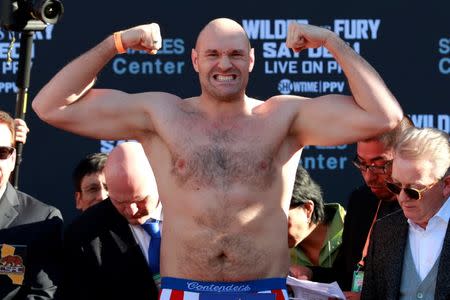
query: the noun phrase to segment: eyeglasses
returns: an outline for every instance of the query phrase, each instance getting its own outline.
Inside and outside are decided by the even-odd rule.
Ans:
[[[13,152],[14,152],[15,148],[13,147],[4,146],[0,146],[0,160],[4,160],[10,157]]]
[[[441,180],[439,180],[426,187],[419,189],[408,187],[402,187],[402,185],[388,181],[385,181],[386,187],[393,193],[397,195],[399,195],[402,190],[403,190],[408,197],[415,200],[419,200],[423,197],[423,193],[428,190],[430,189],[440,181]]]
[[[352,162],[356,168],[363,172],[369,171],[374,174],[386,174],[392,165],[393,160],[386,161],[384,165],[379,166],[374,164],[368,165],[362,163],[358,158],[359,157],[355,157]]]

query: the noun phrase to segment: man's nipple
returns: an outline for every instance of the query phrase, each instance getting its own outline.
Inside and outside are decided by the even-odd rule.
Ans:
[[[181,172],[185,171],[186,165],[186,161],[183,159],[177,159],[175,166],[178,171]]]

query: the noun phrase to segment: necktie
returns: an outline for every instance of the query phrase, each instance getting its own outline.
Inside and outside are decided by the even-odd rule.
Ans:
[[[159,274],[160,270],[160,245],[161,241],[160,226],[160,220],[150,219],[147,222],[141,225],[145,231],[149,234],[151,238],[149,246],[148,253],[149,266],[153,274]]]

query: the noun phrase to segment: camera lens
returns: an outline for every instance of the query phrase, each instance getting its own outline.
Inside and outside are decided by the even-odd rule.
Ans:
[[[58,0],[43,0],[34,4],[34,10],[39,13],[37,13],[37,14],[42,21],[48,24],[54,24],[58,22],[58,21],[61,17],[63,13],[63,7],[62,3]]]
[[[57,7],[52,3],[45,7],[44,6],[44,11],[43,15],[48,19],[52,19],[58,16],[59,13]]]

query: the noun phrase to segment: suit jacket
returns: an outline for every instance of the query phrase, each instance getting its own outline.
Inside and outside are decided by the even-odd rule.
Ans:
[[[0,276],[0,299],[54,299],[56,290],[61,280],[61,260],[62,232],[63,224],[61,214],[59,210],[51,206],[45,204],[26,194],[16,190],[12,185],[8,183],[5,191],[0,200],[0,244],[18,245],[22,245],[26,246],[26,256],[24,257],[25,273],[24,280],[22,285],[14,285],[10,279],[5,275]]]
[[[337,256],[333,264],[332,268],[312,267],[313,273],[312,281],[327,282],[338,281],[342,290],[349,291],[351,287],[353,272],[356,268],[358,263],[362,257],[362,253],[370,227],[377,209],[379,199],[371,192],[370,188],[365,185],[353,191],[349,199],[346,216],[345,216],[341,247]],[[382,201],[377,217],[379,219],[395,211],[400,210],[400,207],[397,201]]]
[[[109,198],[88,209],[70,224],[66,230],[64,237],[64,270],[63,299],[130,299],[137,300],[142,299],[149,300],[158,298],[158,292],[146,260],[139,245],[136,241],[126,219],[115,209]]]
[[[374,229],[367,258],[367,266],[365,274],[361,299],[398,299],[401,281],[404,254],[408,235],[409,223],[401,210],[378,221]],[[435,293],[435,300],[441,300],[450,299],[450,226],[448,226],[440,256]]]

